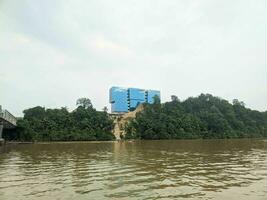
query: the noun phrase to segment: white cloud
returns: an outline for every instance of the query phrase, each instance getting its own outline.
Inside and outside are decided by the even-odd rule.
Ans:
[[[148,89],[160,89],[164,100],[168,100],[171,94],[175,94],[184,99],[189,96],[195,96],[202,92],[214,94],[229,99],[238,98],[244,101],[252,108],[266,110],[267,92],[266,66],[267,38],[267,14],[265,10],[267,3],[263,0],[256,1],[240,0],[236,1],[190,0],[186,1],[180,0],[157,1],[151,0],[142,1],[126,0],[116,0],[112,1],[100,0],[55,1],[51,0],[42,1],[28,0],[3,0],[0,4],[0,86],[1,104],[17,115],[21,115],[21,111],[26,108],[37,105],[53,107],[67,106],[73,109],[77,98],[83,96],[91,98],[94,105],[99,109],[108,104],[108,89],[112,86],[138,87]]]
[[[112,41],[102,36],[97,36],[87,41],[87,42],[89,49],[98,54],[103,54],[103,56],[115,56],[121,58],[128,58],[133,56],[133,54],[129,48],[128,47]]]

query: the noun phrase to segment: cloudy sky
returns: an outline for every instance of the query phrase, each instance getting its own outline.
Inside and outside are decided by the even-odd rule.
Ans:
[[[245,102],[248,107],[263,111],[267,109],[267,0],[261,0],[123,0],[0,0],[0,104],[17,116],[21,116],[24,109],[38,105],[54,108],[64,106],[73,109],[77,98],[82,97],[89,97],[97,109],[101,109],[108,104],[108,91],[111,86],[139,87],[147,89],[161,89],[163,101],[170,100],[170,95],[175,94],[182,100],[190,96],[196,96],[202,93],[210,93],[230,101],[236,97]]]

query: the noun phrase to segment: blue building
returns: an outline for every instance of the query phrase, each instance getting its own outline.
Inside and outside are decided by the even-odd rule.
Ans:
[[[147,90],[136,88],[128,88],[116,87],[112,87],[110,90],[110,94],[111,112],[114,113],[122,113],[131,111],[135,109],[139,104],[146,103],[150,103],[150,104],[154,103],[154,97],[157,96],[160,98],[160,91],[154,90]]]

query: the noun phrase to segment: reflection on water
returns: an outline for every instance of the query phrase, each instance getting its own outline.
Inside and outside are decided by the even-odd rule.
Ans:
[[[13,148],[9,152],[0,154],[0,200],[27,199],[126,199],[226,199],[267,199],[267,141],[263,140],[199,140],[187,141],[182,140],[178,141],[150,141],[91,143],[64,143],[20,145]]]

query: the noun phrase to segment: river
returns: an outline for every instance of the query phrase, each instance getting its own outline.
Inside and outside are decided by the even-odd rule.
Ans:
[[[0,154],[0,200],[7,200],[45,200],[55,199],[59,200],[118,199],[126,200],[157,199],[189,199],[248,200],[267,200],[267,140],[245,139],[237,140],[181,140],[159,141],[111,142],[93,142],[51,143],[18,145],[5,152]]]

